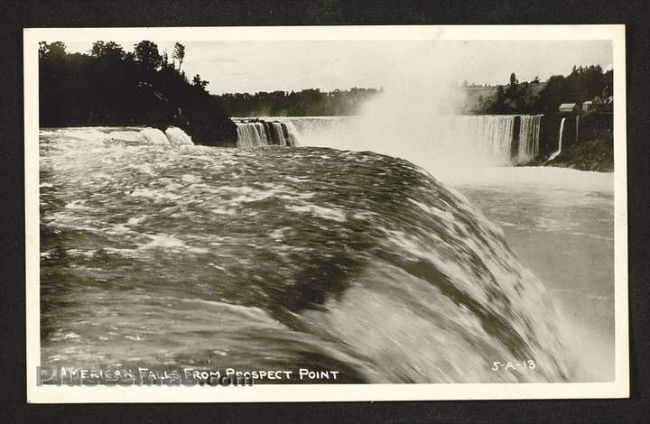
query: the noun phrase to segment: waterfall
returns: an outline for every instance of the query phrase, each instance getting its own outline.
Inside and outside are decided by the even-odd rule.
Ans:
[[[507,165],[511,164],[511,146],[513,135],[515,115],[458,115],[451,118],[448,129],[449,137],[455,144],[461,144],[469,151],[476,151],[488,157],[492,158],[497,165]]]
[[[487,145],[490,146],[491,156],[501,164],[506,165],[510,164],[511,160],[511,144],[513,136],[514,122],[515,116],[498,116],[496,117],[490,117],[487,120],[488,125],[487,130],[484,136],[487,140]],[[479,138],[475,141],[481,142],[485,142]]]
[[[169,140],[165,134],[161,130],[154,128],[143,128],[139,133],[139,141],[144,144],[155,145],[168,145],[170,144]]]
[[[463,155],[465,159],[475,154],[485,159],[491,165],[509,166],[515,164],[527,164],[539,156],[539,141],[542,115],[441,115],[434,118],[429,127],[423,128],[415,135],[426,141],[420,147],[434,151],[439,156]],[[238,146],[247,148],[271,145],[290,146],[304,145],[333,147],[348,150],[374,150],[372,141],[381,138],[382,134],[373,128],[367,126],[356,117],[270,117],[262,119],[237,118]],[[404,127],[409,127],[401,137],[412,137],[407,134],[417,130],[418,122],[403,122]],[[520,124],[517,131],[515,122],[519,118]],[[377,151],[381,153],[396,154],[391,151]],[[364,140],[371,142],[364,144]],[[516,138],[519,142],[513,143]]]
[[[539,140],[542,115],[461,115],[455,117],[452,123],[451,132],[467,145],[470,149],[477,150],[493,158],[499,165],[522,164],[527,164],[539,155]],[[518,135],[518,146],[513,152],[512,142],[515,138],[515,120],[518,116],[520,120]]]
[[[318,148],[264,148],[249,154],[233,154],[225,149],[151,144],[125,149],[119,141],[140,128],[113,133],[110,129],[68,128],[40,131],[42,237],[41,261],[44,308],[42,321],[49,330],[41,338],[43,364],[49,367],[103,363],[128,364],[152,368],[160,365],[161,340],[166,341],[170,368],[207,362],[216,370],[241,365],[251,369],[335,369],[351,383],[469,383],[583,381],[573,374],[585,359],[573,354],[573,329],[557,316],[553,299],[542,283],[517,260],[502,231],[455,190],[450,190],[424,170],[404,160],[381,154]],[[480,192],[486,202],[504,205],[499,213],[506,222],[520,223],[522,214],[507,204],[523,194],[519,190],[505,197],[497,185]],[[250,122],[240,128],[256,144],[269,134],[288,136],[291,127]],[[475,117],[458,121],[507,136],[507,120]],[[534,361],[535,369],[491,370],[492,362]],[[108,298],[119,319],[102,312]],[[166,140],[160,129],[146,129],[142,132]],[[226,341],[218,347],[229,355],[213,354],[218,339]],[[397,145],[409,142],[405,138],[391,138]],[[110,335],[109,343],[98,338],[97,333]],[[133,337],[139,340],[139,352],[134,353]],[[428,132],[426,141],[435,140],[438,133]],[[82,322],[92,315],[96,327]],[[77,272],[94,264],[91,274]],[[223,272],[214,285],[215,268]],[[71,297],[83,299],[79,304],[65,300]],[[135,294],[125,292],[124,287],[136,287]],[[424,155],[430,152],[419,148],[414,154]],[[572,200],[576,193],[562,193]],[[404,127],[415,122],[398,122]],[[148,328],[138,326],[145,319]]]
[[[244,120],[237,122],[237,132],[238,138],[237,143],[237,147],[244,148],[254,148],[262,146],[276,145],[292,147],[298,145],[298,139],[297,132],[294,125],[290,122],[268,121],[256,119],[254,120]]]
[[[521,121],[519,134],[518,164],[524,164],[528,163],[537,157],[539,153],[539,137],[541,125],[541,119],[542,115],[521,115],[520,117]]]
[[[177,147],[184,145],[194,145],[192,139],[182,129],[175,127],[169,127],[164,133],[159,129],[149,127],[140,130],[136,137],[139,143],[151,145],[163,145]]]
[[[237,123],[237,133],[238,137],[237,146],[240,147],[250,148],[267,145],[267,133],[264,124],[258,122],[256,123]]]
[[[287,145],[292,146],[297,146],[299,145],[298,140],[298,132],[294,125],[291,121],[282,122],[285,127],[287,132],[287,137],[289,144]]]
[[[179,128],[175,127],[170,127],[164,132],[167,138],[172,146],[190,145],[194,145],[194,144],[190,136],[187,135],[184,131]]]
[[[547,162],[552,160],[556,158],[561,152],[562,150],[562,146],[564,127],[566,119],[566,117],[563,117],[561,121],[559,130],[558,141],[558,150],[552,154],[551,155],[547,161]]]

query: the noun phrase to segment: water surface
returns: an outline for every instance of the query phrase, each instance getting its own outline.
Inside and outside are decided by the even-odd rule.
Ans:
[[[341,371],[341,382],[503,382],[572,381],[588,378],[573,354],[573,337],[556,310],[559,289],[573,289],[577,295],[607,295],[605,276],[600,290],[547,274],[533,275],[556,258],[547,254],[561,242],[584,248],[594,234],[588,221],[599,217],[607,227],[608,195],[553,207],[540,191],[530,197],[507,188],[456,186],[470,201],[409,162],[369,152],[354,152],[312,147],[278,147],[244,150],[152,143],[138,136],[138,129],[80,128],[41,131],[41,324],[43,365],[118,367],[136,366],[259,369],[333,369]],[[532,360],[538,367],[497,372],[490,369],[494,361],[519,362]],[[550,238],[533,243],[524,234],[535,230]],[[566,238],[567,227],[577,235]],[[541,254],[536,266],[533,252]]]

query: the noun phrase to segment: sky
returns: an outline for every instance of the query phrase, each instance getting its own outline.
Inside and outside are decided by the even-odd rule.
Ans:
[[[213,94],[283,90],[287,91],[316,88],[326,91],[356,87],[388,88],[424,80],[436,80],[459,83],[465,80],[478,84],[506,84],[513,71],[520,81],[529,81],[538,76],[542,81],[553,75],[570,73],[573,66],[600,65],[604,70],[612,67],[612,46],[610,41],[513,41],[459,41],[455,40],[379,41],[212,41],[206,42],[177,40],[187,47],[183,68],[190,79],[197,74],[209,82],[207,89]],[[68,52],[89,52],[92,42],[66,42]],[[171,58],[174,42],[155,40],[161,53],[166,50]],[[137,41],[119,43],[129,52]]]

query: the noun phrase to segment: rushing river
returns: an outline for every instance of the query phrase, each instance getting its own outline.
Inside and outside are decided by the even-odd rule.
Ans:
[[[610,381],[614,378],[614,218],[613,175],[608,173],[587,172],[557,168],[494,168],[469,178],[450,175],[447,181],[463,193],[496,224],[503,228],[506,240],[520,261],[545,283],[556,305],[568,324],[573,349],[577,351],[585,373],[583,380]]]
[[[194,367],[249,370],[304,368],[341,371],[337,382],[521,382],[605,379],[612,375],[590,375],[579,352],[575,329],[603,354],[598,359],[609,358],[613,332],[613,205],[611,189],[565,188],[539,184],[535,168],[513,168],[503,172],[524,172],[535,190],[527,190],[508,179],[489,181],[436,180],[426,171],[406,161],[374,153],[345,151],[319,147],[272,147],[250,150],[194,146],[184,141],[166,144],[154,134],[143,138],[136,128],[41,129],[40,151],[41,245],[41,364],[77,367]],[[535,367],[493,371],[493,362],[534,363]]]

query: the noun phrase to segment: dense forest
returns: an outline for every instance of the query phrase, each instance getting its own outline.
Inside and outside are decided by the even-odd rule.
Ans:
[[[177,42],[171,59],[165,54],[161,55],[156,44],[146,40],[133,45],[133,51],[128,52],[115,42],[96,41],[88,54],[67,53],[64,42],[39,42],[40,126],[47,127],[98,125],[116,126],[129,125],[146,125],[164,130],[171,125],[178,126],[187,132],[197,144],[220,145],[232,144],[236,139],[236,126],[229,118],[217,99],[206,91],[207,82],[196,74],[190,82],[181,68],[186,53],[183,44]]]
[[[326,116],[353,115],[357,113],[359,108],[363,103],[377,95],[381,90],[370,88],[354,88],[347,90],[336,90],[329,92],[322,92],[318,89],[307,89],[296,92],[277,91],[269,92],[260,92],[253,94],[244,93],[224,94],[218,97],[226,110],[231,116]]]
[[[511,74],[509,84],[495,87],[480,87],[463,84],[468,93],[468,101],[466,105],[466,112],[484,114],[543,114],[556,112],[561,103],[582,103],[586,101],[593,101],[595,106],[606,109],[611,106],[611,101],[613,82],[613,70],[603,72],[600,65],[584,67],[574,67],[571,73],[567,76],[558,75],[552,76],[545,82],[541,82],[536,78],[530,82],[519,82],[515,74]]]

